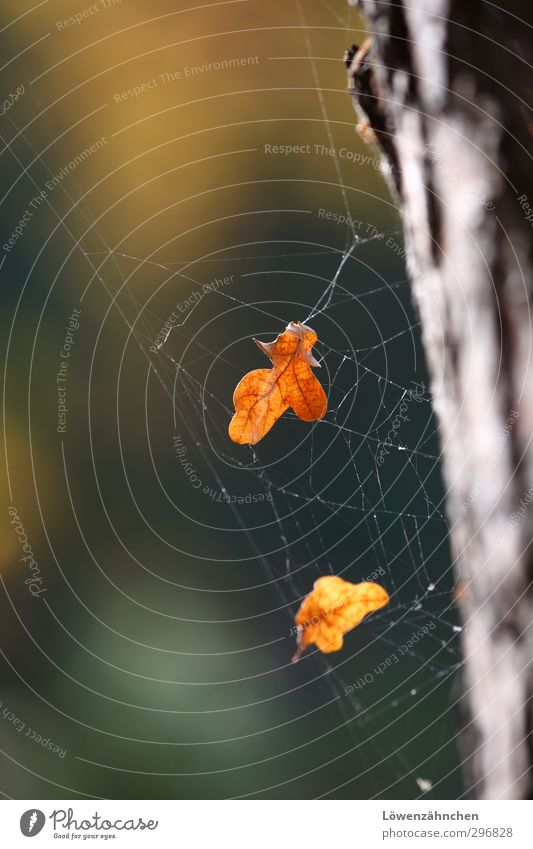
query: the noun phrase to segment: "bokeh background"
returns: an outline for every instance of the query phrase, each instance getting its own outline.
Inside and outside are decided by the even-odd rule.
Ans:
[[[200,4],[139,0],[90,3],[3,1],[1,15],[3,113],[0,119],[2,215],[3,495],[0,613],[0,792],[11,798],[418,798],[456,798],[466,792],[459,762],[457,700],[461,691],[459,639],[439,469],[439,450],[420,342],[404,266],[400,222],[373,148],[359,138],[342,62],[344,48],[365,38],[362,22],[345,0],[229,0]],[[227,437],[234,386],[247,370],[268,365],[251,338],[273,339],[290,322],[311,317],[330,408],[325,421],[309,426],[287,414],[256,448],[234,446]],[[326,657],[312,652],[294,665],[294,613],[317,577],[331,572],[354,582],[373,576],[389,590],[392,603],[347,635],[343,651]],[[403,403],[407,419],[392,425]],[[387,435],[390,452],[378,462]]]

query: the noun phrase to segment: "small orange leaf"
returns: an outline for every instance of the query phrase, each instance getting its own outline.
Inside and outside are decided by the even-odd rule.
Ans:
[[[385,606],[389,600],[389,595],[379,584],[368,582],[353,584],[337,576],[324,576],[315,581],[313,591],[305,597],[295,619],[298,630],[298,647],[292,662],[297,661],[309,645],[314,644],[325,654],[340,650],[343,645],[343,635],[361,622],[366,615]]]
[[[236,412],[231,421],[229,428],[230,439],[239,444],[256,444],[265,436],[283,413],[291,407],[299,418],[305,421],[315,421],[323,418],[327,411],[327,398],[321,385],[310,369],[319,366],[311,351],[318,338],[316,332],[299,322],[291,322],[283,333],[270,343],[263,343],[254,339],[255,344],[271,359],[274,367],[270,369],[262,369],[251,371],[240,381],[235,390],[233,399]]]

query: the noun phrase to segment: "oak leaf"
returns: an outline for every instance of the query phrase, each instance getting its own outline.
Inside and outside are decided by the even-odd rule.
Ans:
[[[325,654],[340,650],[343,645],[343,635],[362,621],[368,614],[385,606],[389,600],[389,595],[379,584],[368,582],[353,584],[337,576],[322,576],[315,581],[313,591],[305,597],[294,621],[298,627],[298,647],[293,662],[298,660],[309,645],[314,644]]]
[[[273,342],[264,343],[254,339],[260,350],[268,356],[273,364],[273,368],[254,370],[245,375],[236,387],[233,398],[236,411],[229,426],[229,436],[237,444],[256,444],[265,436],[283,413],[290,408],[304,421],[316,421],[322,419],[327,411],[327,398],[324,390],[310,368],[320,366],[311,351],[318,338],[314,330],[299,322],[290,322],[285,330]]]

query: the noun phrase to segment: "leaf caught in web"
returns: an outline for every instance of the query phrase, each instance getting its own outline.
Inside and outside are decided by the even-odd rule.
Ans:
[[[295,619],[298,630],[298,647],[292,662],[297,661],[309,645],[315,644],[324,654],[340,650],[343,645],[343,635],[362,621],[368,614],[385,606],[389,600],[389,595],[379,584],[368,582],[353,584],[337,576],[324,576],[315,581],[313,591],[305,597]]]
[[[273,369],[260,369],[249,372],[237,385],[233,399],[236,412],[229,426],[229,435],[233,442],[240,444],[255,444],[263,438],[285,411],[291,408],[302,421],[316,421],[322,419],[327,411],[327,398],[321,385],[310,369],[320,365],[310,353],[318,338],[314,330],[299,322],[290,322],[283,333],[270,343],[263,343],[254,339],[257,345],[272,361]]]

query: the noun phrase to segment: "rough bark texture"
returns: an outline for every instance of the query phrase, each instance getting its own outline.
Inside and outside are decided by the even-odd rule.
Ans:
[[[415,302],[419,311],[435,409],[440,428],[448,514],[463,623],[467,749],[462,751],[472,794],[485,799],[533,797],[532,762],[533,624],[533,509],[533,392],[531,300],[532,276],[533,209],[532,114],[528,103],[532,82],[533,38],[531,2],[509,1],[499,7],[483,0],[359,0],[374,42],[351,63],[350,80],[358,111],[366,115],[387,160],[390,180],[401,205]]]

